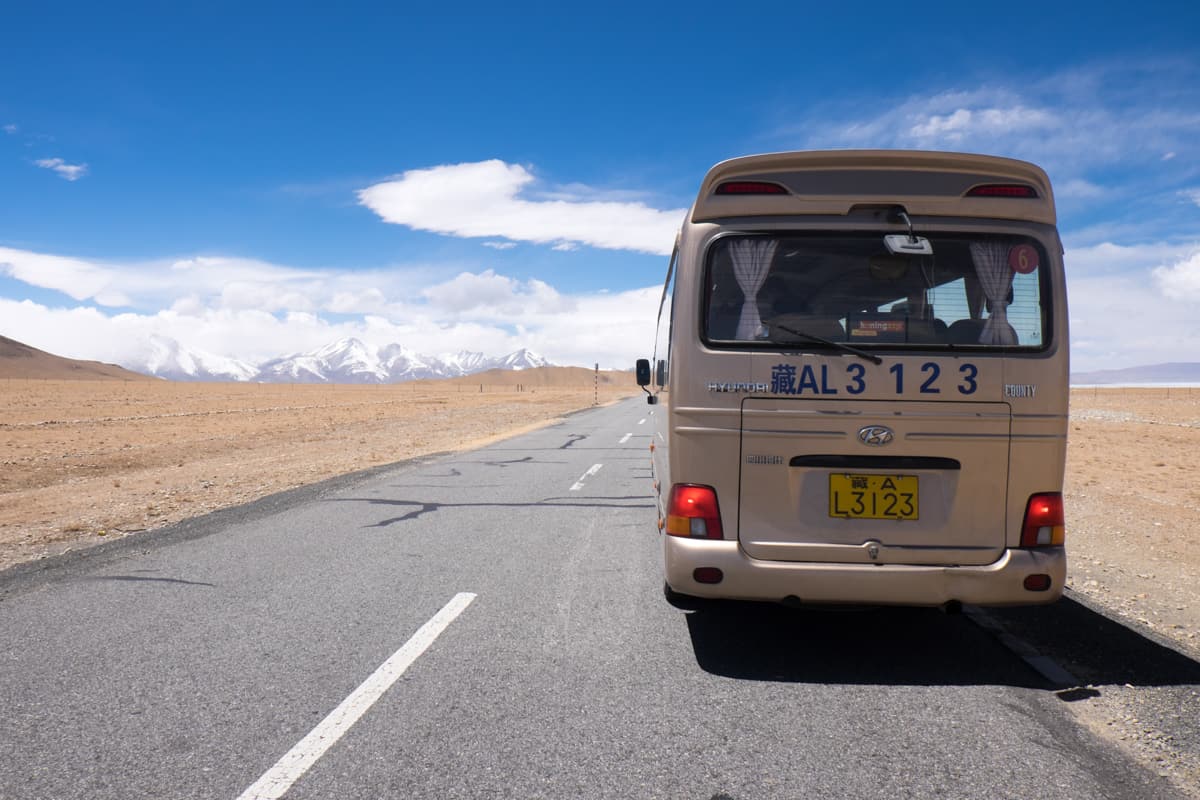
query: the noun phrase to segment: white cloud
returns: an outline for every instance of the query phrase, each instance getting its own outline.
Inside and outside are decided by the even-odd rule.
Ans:
[[[393,269],[369,271],[301,270],[252,260],[209,256],[134,264],[108,264],[7,248],[0,250],[0,272],[34,286],[61,291],[70,299],[61,307],[29,301],[0,300],[0,334],[64,356],[133,364],[152,335],[164,336],[212,354],[253,362],[322,346],[338,338],[354,336],[376,345],[398,342],[420,352],[435,354],[467,349],[498,356],[526,346],[564,365],[596,362],[626,368],[652,340],[659,288],[614,293],[563,293],[543,280],[519,280],[493,271],[463,271],[448,280],[427,269]],[[122,294],[123,314],[93,306]]]
[[[1182,191],[1181,194],[1195,205],[1200,206],[1200,188],[1192,189]]]
[[[421,353],[438,354],[469,350],[497,356],[526,347],[564,365],[589,365],[597,361],[607,368],[629,368],[652,341],[659,286],[610,294],[563,296],[541,282],[503,284],[503,276],[495,276],[490,295],[503,307],[521,309],[521,316],[511,317],[485,307],[453,313],[432,305],[398,316],[365,315],[335,321],[315,313],[295,312],[274,315],[257,309],[172,309],[146,314],[127,313],[112,315],[100,309],[85,307],[54,308],[29,301],[0,300],[0,334],[62,356],[118,363],[136,363],[151,336],[166,336],[198,350],[254,363],[281,355],[315,349],[337,339],[353,336],[375,346],[397,342]]]
[[[1200,298],[1200,241],[1185,245],[1155,243],[1139,246],[1121,246],[1110,243],[1066,251],[1072,346],[1072,370],[1076,372],[1178,361],[1196,361],[1195,353],[1200,350],[1200,330],[1194,325],[1195,301]]]
[[[257,308],[269,311],[312,310],[367,313],[380,311],[380,297],[403,298],[410,294],[407,284],[433,271],[419,268],[352,271],[292,268],[252,259],[212,256],[139,262],[107,262],[0,247],[0,272],[33,286],[59,291],[78,301],[89,301],[108,306],[125,306],[141,310],[165,308],[186,299],[185,308]],[[349,298],[361,298],[362,305],[355,305]]]
[[[483,246],[498,250],[509,250],[514,248],[517,246],[517,242],[506,241],[489,241],[481,243],[484,245]]]
[[[6,124],[3,126],[3,130],[6,134],[13,135],[17,134],[19,131],[19,127],[15,124]]]
[[[421,293],[439,313],[447,317],[460,318],[464,316],[500,323],[519,318],[524,322],[573,310],[576,302],[559,293],[547,283],[534,279],[523,283],[490,270],[477,274],[464,272],[449,281],[426,288]]]
[[[533,198],[520,196],[533,188],[536,178],[524,167],[493,160],[406,171],[401,175],[359,191],[359,201],[387,222],[458,237],[493,237],[544,244],[571,242],[606,249],[629,250],[664,255],[669,254],[685,209],[659,211],[640,202],[580,198],[577,190],[569,192],[569,200],[556,193]]]
[[[1086,247],[1068,246],[1064,257],[1069,282],[1075,275],[1109,275],[1117,273],[1136,275],[1148,275],[1153,269],[1169,263],[1185,260],[1200,247],[1197,243],[1175,243],[1163,242],[1134,245],[1120,245],[1108,241]]]
[[[129,305],[129,298],[115,288],[115,272],[107,267],[83,260],[0,247],[0,272],[28,284],[59,291],[76,300],[90,299],[103,305]]]
[[[960,144],[968,140],[995,135],[1002,132],[1046,130],[1056,127],[1057,121],[1049,111],[1042,109],[1033,109],[1018,105],[1009,107],[958,108],[948,115],[933,114],[922,118],[918,115],[908,132],[915,142],[928,146],[944,144]]]
[[[1190,256],[1171,265],[1156,267],[1152,272],[1156,285],[1163,294],[1169,298],[1189,301],[1193,303],[1200,299],[1200,248],[1197,248]]]
[[[1193,66],[1177,63],[1126,64],[1113,62],[1044,76],[1024,82],[981,82],[972,88],[913,95],[898,101],[883,97],[871,106],[858,97],[853,106],[831,101],[823,108],[805,110],[803,123],[777,130],[770,138],[783,147],[846,147],[948,149],[992,153],[1030,160],[1047,168],[1057,182],[1084,178],[1087,171],[1144,164],[1158,167],[1164,162],[1197,154],[1195,131],[1200,124],[1200,94]],[[863,107],[876,109],[863,116]]]
[[[1081,179],[1070,179],[1054,185],[1054,192],[1056,199],[1061,200],[1067,198],[1080,198],[1084,199],[1102,197],[1105,193],[1105,189],[1097,184]]]
[[[59,158],[37,159],[34,164],[39,167],[52,170],[66,180],[71,181],[75,181],[87,174],[88,170],[88,164],[70,164]]]
[[[1115,275],[1098,278],[1088,277],[1069,281],[1069,291],[1071,308],[1072,372],[1079,372],[1181,361],[1196,361],[1196,352],[1200,350],[1200,333],[1194,323],[1194,303],[1164,297],[1144,275],[1130,276]]]

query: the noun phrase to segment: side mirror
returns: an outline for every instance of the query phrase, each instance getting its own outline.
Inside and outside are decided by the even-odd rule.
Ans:
[[[650,363],[648,359],[638,359],[636,363],[636,380],[638,385],[642,387],[649,386],[651,379]]]
[[[648,394],[647,399],[647,405],[656,405],[658,401],[656,396],[652,394]]]
[[[666,383],[666,361],[661,359],[657,361],[656,380],[655,382],[658,387],[665,387]]]

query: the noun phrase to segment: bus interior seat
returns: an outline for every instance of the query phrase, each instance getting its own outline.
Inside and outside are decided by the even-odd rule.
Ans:
[[[947,329],[945,322],[939,319],[925,319],[911,317],[907,318],[907,337],[909,342],[916,343],[936,343],[945,341]]]
[[[986,320],[980,319],[960,319],[949,325],[947,333],[947,340],[953,344],[978,344]]]
[[[983,319],[963,319],[955,322],[949,326],[946,338],[951,344],[979,344],[983,329],[987,321]],[[1013,344],[1019,344],[1019,338],[1011,324],[1006,323],[1010,335],[1010,339]]]

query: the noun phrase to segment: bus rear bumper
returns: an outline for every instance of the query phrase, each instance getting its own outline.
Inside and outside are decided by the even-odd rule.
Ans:
[[[849,564],[765,561],[748,557],[736,541],[688,539],[663,535],[665,581],[675,592],[704,598],[833,604],[939,606],[954,602],[986,606],[1050,604],[1061,597],[1066,577],[1065,548],[1007,549],[997,561],[984,566],[953,566]],[[695,569],[714,566],[724,575],[719,583],[699,583],[693,578]],[[1049,575],[1049,588],[1039,591],[1025,588],[1026,578],[1033,575]]]

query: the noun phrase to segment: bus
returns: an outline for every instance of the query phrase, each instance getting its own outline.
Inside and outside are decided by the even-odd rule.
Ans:
[[[1068,421],[1068,321],[1063,259],[1050,180],[1039,166],[1010,158],[944,152],[849,150],[756,155],[724,161],[709,170],[676,238],[660,305],[653,359],[639,359],[636,373],[654,415],[652,458],[666,597],[676,605],[700,597],[787,603],[937,606],[1046,604],[1061,597],[1066,571],[1063,489]]]

